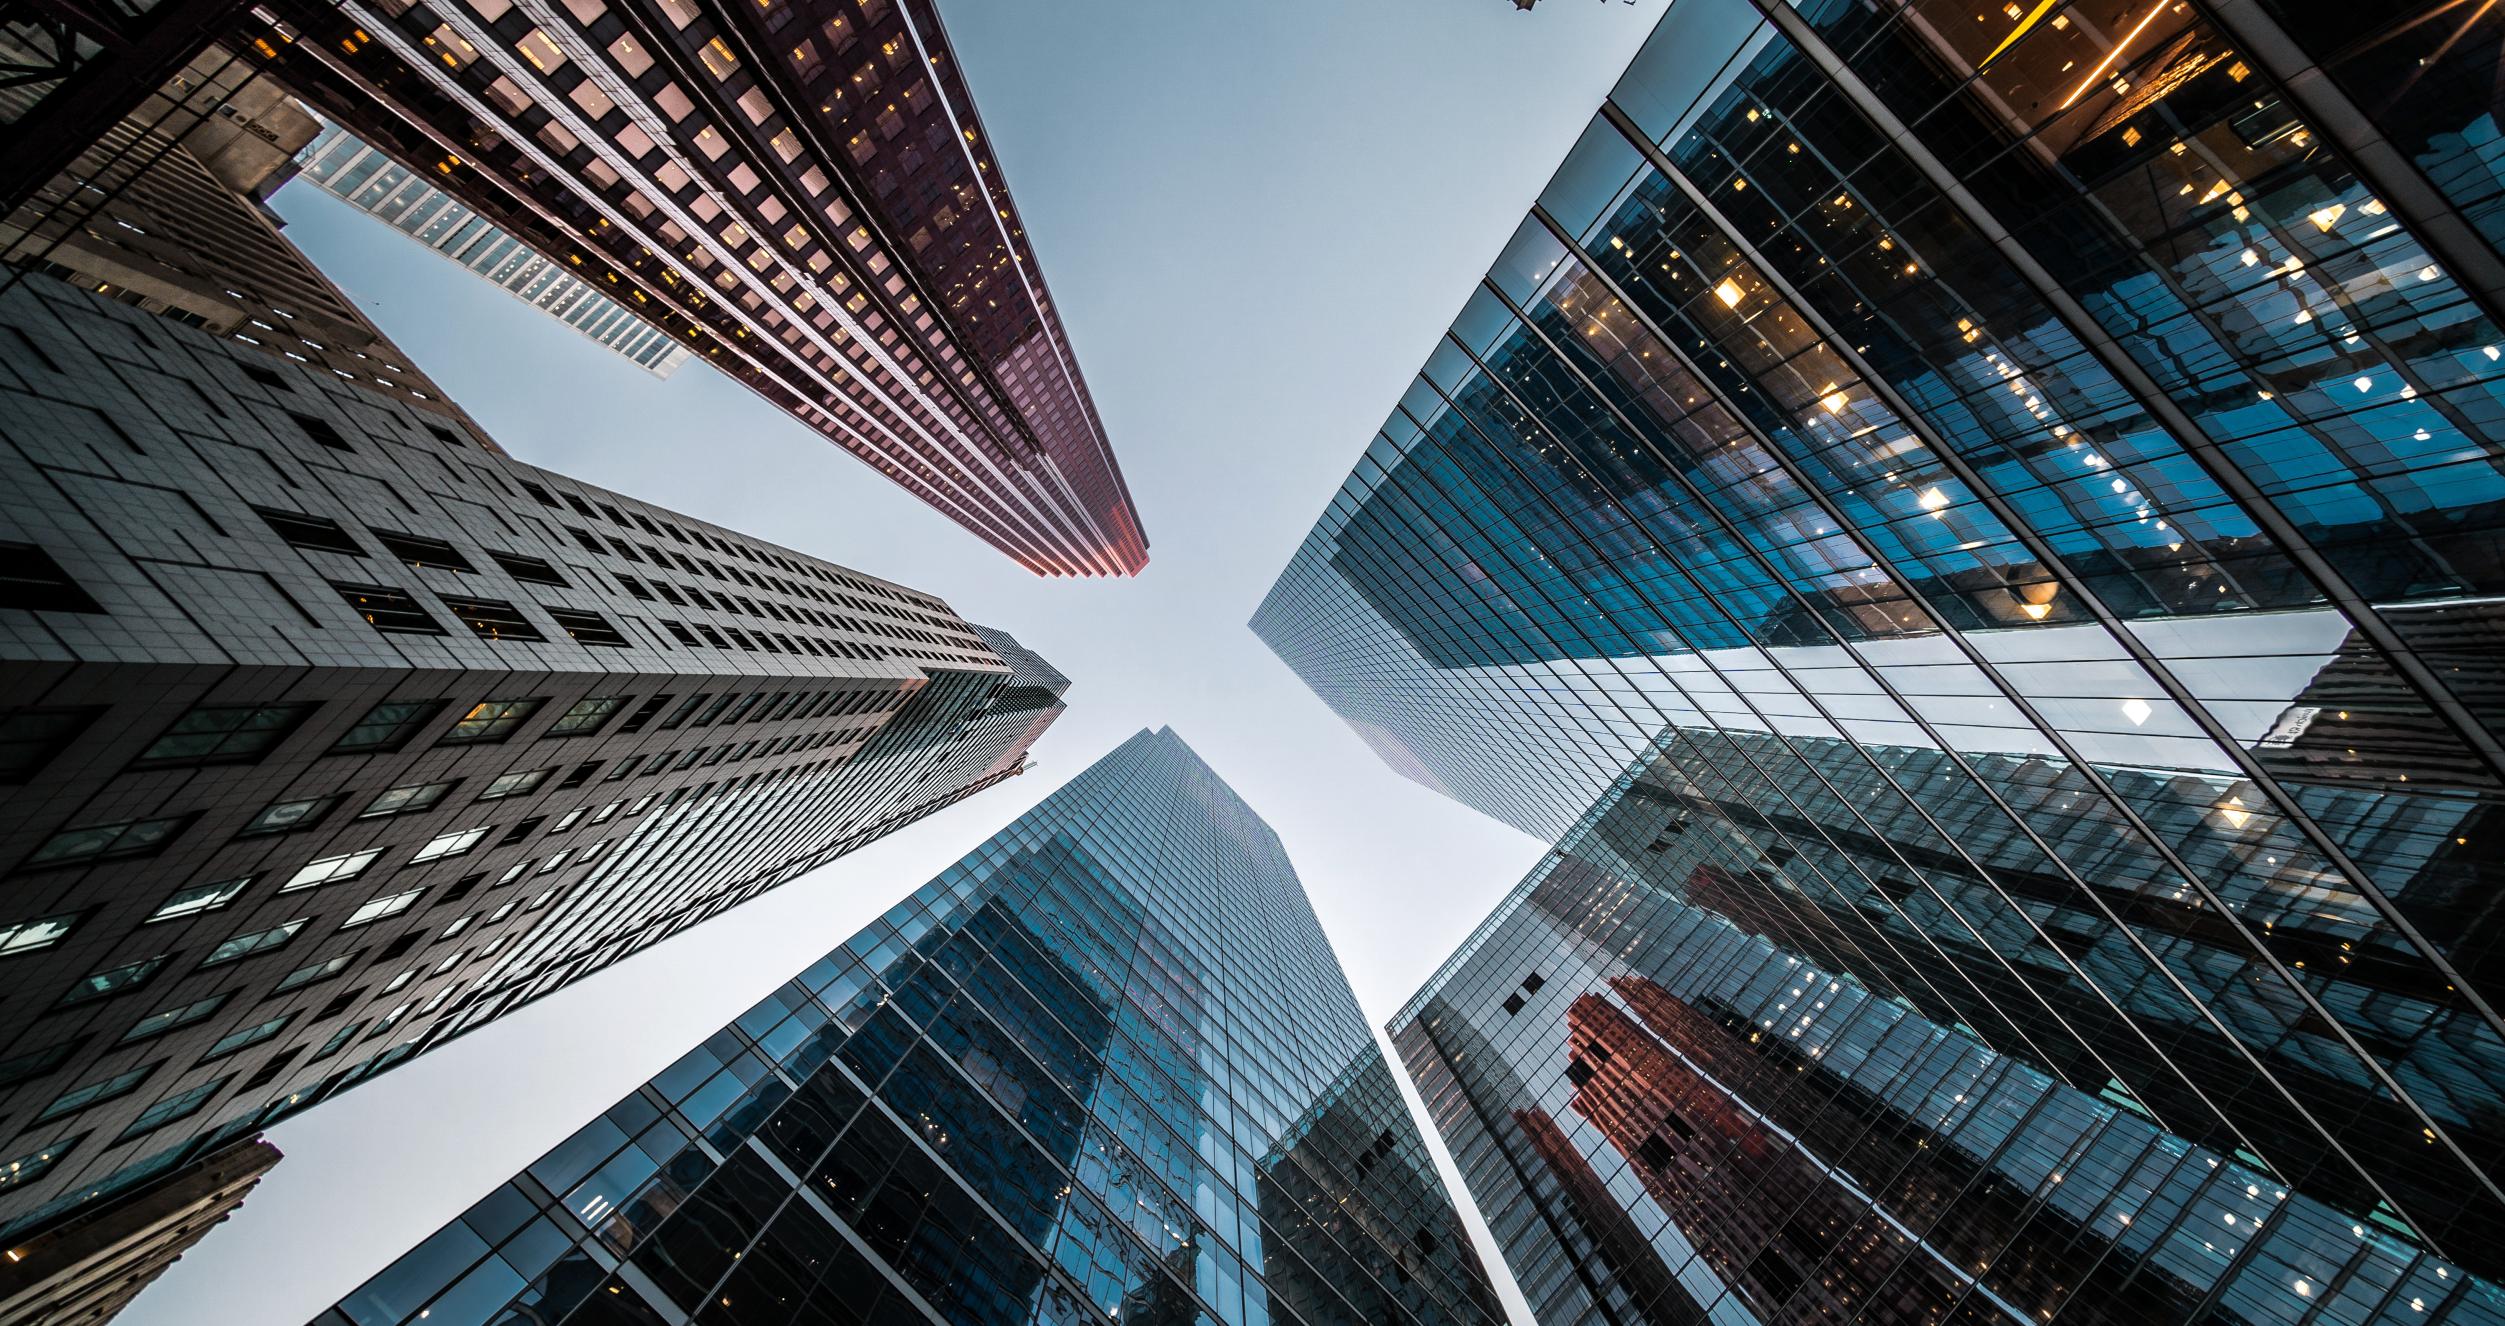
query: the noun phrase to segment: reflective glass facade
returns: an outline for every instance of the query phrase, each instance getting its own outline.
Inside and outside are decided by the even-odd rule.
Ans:
[[[1605,868],[1632,906],[1693,908],[2024,1073],[2260,1176],[2251,1185],[2484,1277],[2505,1271],[2505,1054],[2495,980],[2505,575],[2504,352],[2468,168],[2348,100],[2269,14],[2248,5],[1685,0],[1672,7],[1254,618],[1261,635],[1402,772],[1552,841],[1629,796],[1678,816]],[[1678,1002],[1707,999],[1683,968],[1718,954],[1660,930],[1615,951]],[[1513,1089],[1591,1158],[1549,1061],[1523,1058]],[[1673,1042],[1600,959],[1586,993]],[[2007,1239],[2025,1212],[1977,1205],[1941,1216]],[[1602,1167],[1582,1191],[1635,1212],[1634,1190]],[[1562,923],[1578,945],[1609,917],[1571,904]],[[1585,1033],[1558,1007],[1538,1053]],[[1909,1302],[1980,1303],[1927,1280]],[[2181,1314],[2224,1309],[2198,1278]],[[1592,1035],[1630,1034],[1595,1005]]]
[[[320,1326],[649,1323],[1230,1323],[1494,1323],[1502,1319],[1448,1197],[1277,838],[1177,736],[1144,730],[336,1305]]]

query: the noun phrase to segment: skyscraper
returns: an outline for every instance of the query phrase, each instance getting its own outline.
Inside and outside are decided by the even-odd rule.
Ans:
[[[1024,751],[1058,713],[1065,680],[1002,633],[979,633],[939,599],[508,459],[395,398],[35,274],[0,295],[0,619],[0,873],[0,1222],[0,1241],[72,1204],[124,1190],[1023,769]]]
[[[1558,1320],[1786,1319],[1839,1311],[2095,1317],[2164,1282],[2137,1320],[2302,1313],[2415,1316],[2414,1301],[2481,1319],[2505,1264],[2505,1042],[2496,977],[2505,577],[2505,339],[2476,100],[2457,96],[2494,38],[2474,15],[2292,17],[2279,6],[2088,3],[1998,8],[1682,0],[1663,19],[1256,615],[1259,633],[1402,772],[1564,847],[1402,1020],[1413,1066],[1468,1084],[1491,1212],[1539,1191],[1507,1234],[1521,1280],[1556,1287]],[[1903,1152],[1855,1150],[1819,1127],[1866,1126],[1944,1166],[1967,1146],[1922,1097],[1855,1073],[1868,1046],[1915,1035],[2020,1093],[1992,1099],[2235,1174],[2271,1206],[2199,1217],[2267,1225],[2206,1274],[2081,1223],[2081,1172],[1980,1152],[1920,1182],[1992,1189],[1989,1201],[1881,1183]],[[2140,1231],[2157,1208],[2107,1168],[2094,1180]],[[2425,70],[2378,86],[2386,19]],[[1689,1142],[1743,1150],[1760,1169],[1693,1173]],[[2005,1125],[1992,1144],[2089,1146],[2067,1123],[2043,1135]],[[2470,1299],[2392,1288],[2434,1265]],[[2272,1241],[2302,1229],[2343,1235],[2294,1259]],[[2355,31],[2326,77],[2306,43]],[[1881,1289],[1846,1280],[1914,1248]],[[1864,1043],[1808,1039],[1830,1011]]]
[[[698,5],[679,0],[502,0],[478,6],[375,6],[363,0],[288,0],[237,16],[274,75],[333,122],[406,164],[471,210],[685,343],[688,348],[1039,574],[1129,575],[1146,565],[1146,537],[968,90],[930,0],[791,0],[764,6]]]
[[[1454,1210],[1277,837],[1180,738],[1165,730],[1138,734],[326,1312],[322,1326],[534,1322],[981,1323],[1492,1323],[1501,1320]]]
[[[327,125],[299,151],[300,178],[364,211],[659,377],[666,377],[690,356],[669,332],[637,316],[449,196],[420,176],[333,125]]]
[[[43,271],[86,289],[225,336],[277,360],[310,364],[432,414],[479,443],[494,444],[368,317],[285,237],[265,200],[294,174],[293,153],[313,140],[319,122],[250,62],[215,46],[202,52],[83,149],[62,173],[42,183],[28,200],[0,221],[0,258],[17,270]],[[0,89],[0,105],[23,88]]]

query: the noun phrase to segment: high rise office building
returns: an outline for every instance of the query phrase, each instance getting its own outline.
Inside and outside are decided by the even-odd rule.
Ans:
[[[668,331],[639,317],[451,197],[416,173],[332,125],[325,125],[298,153],[298,177],[366,212],[659,377],[667,377],[690,356]]]
[[[335,122],[605,294],[1040,575],[1132,575],[1147,563],[1147,541],[1000,169],[930,0],[785,0],[769,5],[700,5],[681,0],[492,0],[476,5],[412,6],[352,0],[290,0],[237,15],[273,75]]]
[[[313,141],[319,122],[247,59],[211,46],[139,102],[0,222],[0,259],[15,270],[43,271],[86,289],[228,337],[275,359],[311,365],[432,414],[480,443],[494,444],[354,303],[287,240],[265,200],[294,174],[293,153]],[[0,90],[0,108],[27,93],[23,84]]]
[[[1066,681],[1004,634],[979,633],[937,598],[510,460],[394,397],[32,273],[0,297],[0,695],[0,1201],[0,1241],[209,1154],[258,1127],[1007,777],[1058,711]]]
[[[1408,775],[1568,849],[1491,922],[1487,941],[1403,1020],[1414,1064],[1468,1056],[1480,1127],[1505,1133],[1510,1179],[1584,1212],[1577,1227],[1515,1225],[1518,1275],[1603,1282],[1554,1320],[1790,1319],[1883,1253],[1842,1239],[1846,1214],[1924,1254],[1862,1300],[1868,1313],[2095,1316],[2153,1277],[2184,1291],[2139,1317],[2304,1315],[2336,1287],[2345,1314],[2483,1313],[2505,1264],[2505,1039],[2496,964],[2505,660],[2505,365],[2480,70],[2497,48],[2489,17],[2420,6],[2307,16],[2313,6],[2086,3],[2010,7],[1684,0],[1670,9],[1256,615],[1255,627],[1387,760]],[[2030,1110],[2140,1129],[2166,1154],[2236,1171],[2294,1229],[2338,1229],[2259,1304],[2260,1268],[2295,1266],[2271,1239],[2208,1240],[2233,1263],[2202,1276],[2124,1241],[2094,1265],[2006,1245],[2079,1234],[2076,1175],[1966,1157],[1989,1202],[1881,1185],[1882,1152],[1856,1153],[1812,1124],[1912,1135],[1938,1166],[1961,1149],[1921,1098],[1817,1055],[1736,982],[1790,969],[1871,1036],[1881,1016],[2014,1083]],[[1682,1120],[1765,1162],[1754,1174],[1692,1175],[1668,1101]],[[2187,1212],[2125,1185],[2109,1202],[2137,1228]],[[2467,1299],[2390,1288],[2421,1265],[2482,1286]],[[1801,1053],[1776,1075],[1745,1065],[1779,1035]],[[1560,989],[1550,950],[1582,953]],[[2221,1232],[2255,1213],[2206,1210]]]
[[[609,1323],[1054,1323],[1491,1324],[1502,1319],[1456,1214],[1277,837],[1178,736],[1164,729],[1134,737],[341,1301],[321,1326],[468,1326],[487,1321]]]

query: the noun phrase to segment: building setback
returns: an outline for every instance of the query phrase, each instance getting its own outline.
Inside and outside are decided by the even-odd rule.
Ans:
[[[298,152],[299,177],[399,230],[658,377],[667,377],[690,356],[667,331],[638,317],[429,183],[426,179],[330,124]]]
[[[1129,575],[1146,565],[1146,537],[937,14],[927,0],[793,0],[760,7],[645,0],[502,0],[480,5],[371,5],[362,0],[296,0],[239,14],[274,75],[328,119],[409,166],[474,211],[684,342],[690,349],[1040,575]]]
[[[1105,1322],[1182,1326],[1211,1321],[1388,1326],[1502,1321],[1455,1211],[1276,836],[1178,737],[1164,729],[1137,735],[341,1301],[319,1326],[524,1320],[580,1326],[688,1321],[947,1323]]]
[[[0,297],[0,560],[0,860],[8,901],[0,925],[0,1212],[14,1229],[182,1163],[1006,777],[1059,709],[1064,679],[1022,649],[1012,663],[939,599],[510,460],[398,400],[32,274]]]
[[[1844,1311],[2069,1319],[2303,1316],[2487,1319],[2505,1262],[2505,1036],[2497,977],[2505,627],[2505,337],[2498,328],[2497,175],[2475,149],[2485,102],[2454,99],[2497,45],[2423,5],[2275,26],[2276,6],[2082,3],[2001,8],[1684,0],[1665,16],[1255,616],[1255,629],[1398,770],[1566,848],[1402,1020],[1413,1066],[1464,1062],[1483,1166],[1464,1158],[1544,1322],[1811,1318]],[[1927,1100],[1815,1061],[1764,1074],[1734,1059],[1811,1045],[1720,974],[1797,966],[1804,1029],[1811,977],[1850,992],[1859,1036],[1881,1015],[2026,1089],[1995,1098],[2235,1171],[2282,1215],[2210,1273],[2074,1221],[2081,1171],[1984,1154],[1886,1189],[1895,1151],[1856,1153],[1818,1129],[1936,1130]],[[1667,1102],[1723,1146],[1798,1149],[1755,1170],[1691,1175]],[[1827,1276],[1845,1258],[1862,1267],[1930,1248],[1860,1290]],[[2072,1235],[2112,1246],[2093,1264],[2030,1250]],[[2127,1183],[2110,1200],[2140,1230],[2159,1199]],[[1858,1245],[1836,1223],[1857,1211],[1897,1233]],[[2430,1265],[2453,1296],[2392,1290]],[[1954,1161],[1953,1127],[1919,1146],[1934,1167]],[[2217,1233],[2255,1212],[2199,1207]]]

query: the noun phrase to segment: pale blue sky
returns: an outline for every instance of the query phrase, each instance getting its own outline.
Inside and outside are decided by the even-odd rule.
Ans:
[[[1251,635],[1243,623],[1660,12],[1658,3],[1552,0],[1526,15],[1500,0],[940,0],[942,11],[1144,519],[1154,562],[1137,580],[1039,581],[731,382],[694,363],[662,383],[304,184],[278,196],[292,235],[439,382],[520,458],[941,595],[968,617],[1011,631],[1073,678],[1069,712],[1037,750],[1038,768],[287,1123],[272,1135],[289,1156],[240,1212],[126,1313],[122,1326],[287,1326],[302,1322],[1138,728],[1170,724],[1280,832],[1371,1018],[1390,1014],[1540,854],[1542,845],[1395,776]]]

